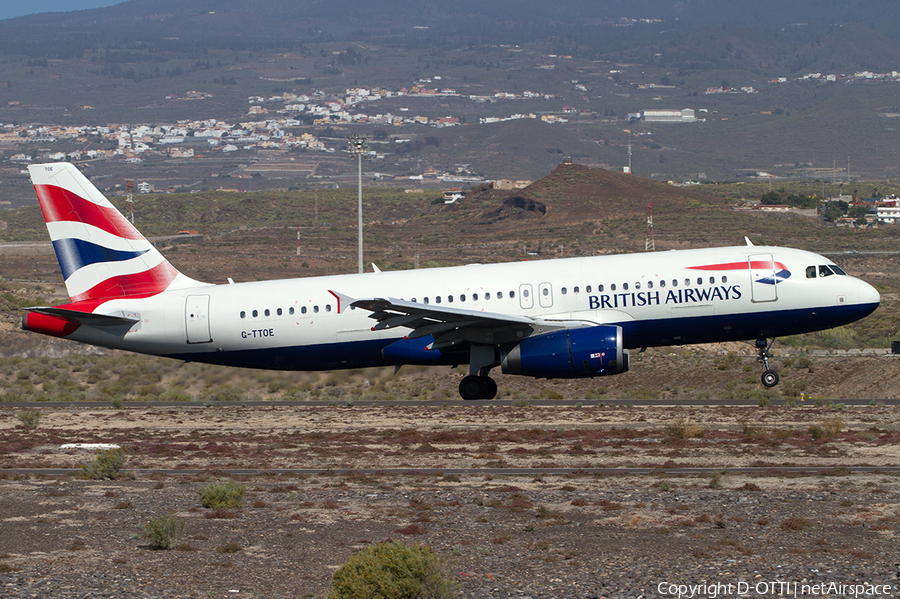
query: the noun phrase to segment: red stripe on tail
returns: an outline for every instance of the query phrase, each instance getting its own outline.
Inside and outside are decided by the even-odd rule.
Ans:
[[[74,303],[86,300],[102,299],[106,300],[127,297],[145,297],[163,292],[175,278],[179,272],[166,261],[149,270],[137,273],[112,277],[96,285],[85,292],[71,298]]]
[[[128,239],[139,240],[144,237],[114,208],[106,208],[98,205],[60,187],[53,185],[35,185],[34,187],[46,222],[80,222],[89,224],[117,236]]]

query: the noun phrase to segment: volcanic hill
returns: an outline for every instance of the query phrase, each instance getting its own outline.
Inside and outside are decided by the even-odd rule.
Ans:
[[[602,220],[645,215],[648,203],[652,203],[654,213],[664,215],[691,209],[692,211],[719,210],[728,206],[727,200],[686,187],[678,187],[629,174],[565,162],[556,167],[550,174],[522,189],[512,190],[496,190],[485,187],[476,191],[467,203],[474,206],[478,201],[491,202],[491,207],[479,215],[483,221],[496,222],[507,219],[542,218],[548,224],[560,224],[584,221],[585,219]]]

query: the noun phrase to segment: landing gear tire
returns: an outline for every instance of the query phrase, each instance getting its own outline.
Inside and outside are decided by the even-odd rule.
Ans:
[[[497,386],[495,381],[489,377],[485,376],[480,376],[470,375],[463,378],[459,385],[459,393],[463,400],[477,400],[492,399],[496,396],[497,390]]]
[[[756,345],[758,352],[757,361],[763,364],[764,371],[761,377],[762,384],[767,388],[771,388],[777,385],[779,381],[779,376],[774,370],[770,369],[768,359],[771,355],[768,350],[770,346],[766,338],[762,337],[756,340]],[[774,337],[772,341],[774,343]]]
[[[497,396],[498,388],[496,381],[489,377],[482,377],[486,379],[488,387],[487,395],[486,399],[493,399]]]

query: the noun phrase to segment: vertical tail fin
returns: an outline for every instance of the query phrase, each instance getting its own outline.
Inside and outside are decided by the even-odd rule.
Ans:
[[[72,302],[130,297],[145,297],[157,294],[168,289],[198,286],[203,284],[187,277],[174,268],[74,165],[67,163],[29,165],[30,174],[62,272]]]

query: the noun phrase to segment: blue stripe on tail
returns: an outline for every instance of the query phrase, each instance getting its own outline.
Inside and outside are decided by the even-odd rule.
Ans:
[[[142,255],[150,250],[132,251],[115,250],[86,241],[73,238],[68,238],[52,241],[63,275],[64,279],[68,279],[73,273],[85,266],[100,263],[125,261]]]

